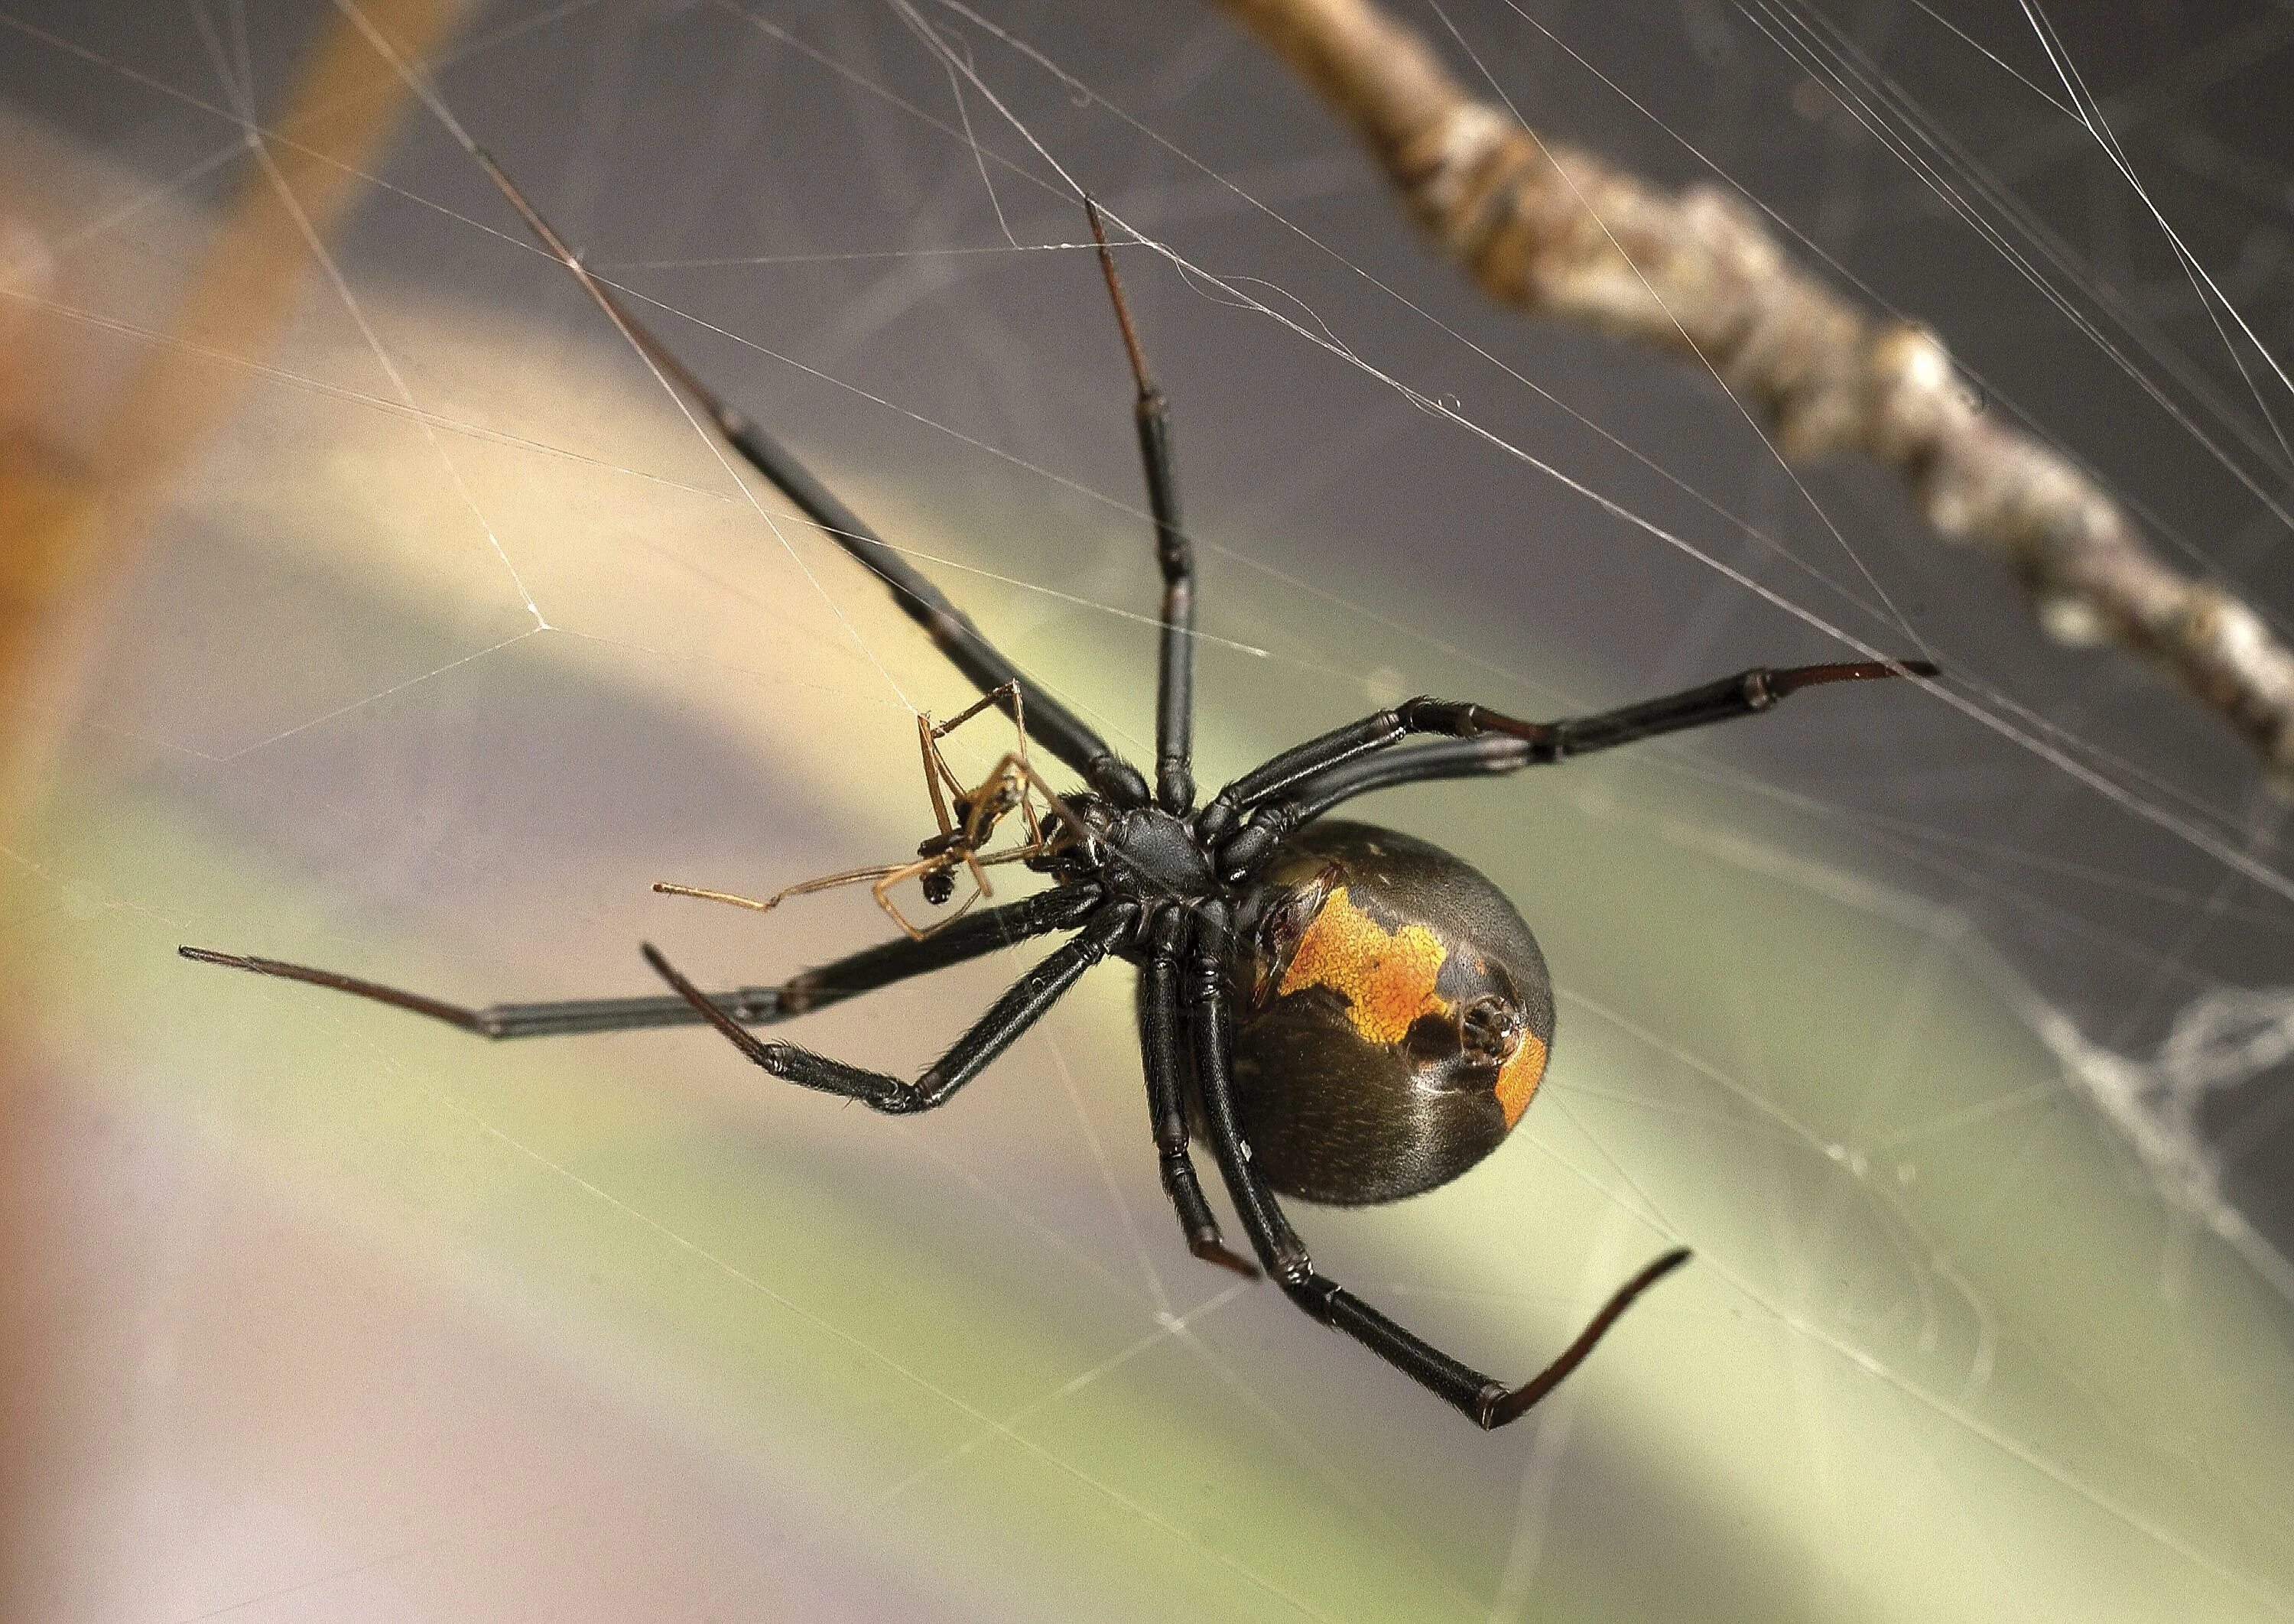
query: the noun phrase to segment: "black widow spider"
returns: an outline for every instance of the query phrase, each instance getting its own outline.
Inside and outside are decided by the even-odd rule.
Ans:
[[[1690,1255],[1670,1250],[1630,1279],[1543,1373],[1512,1389],[1448,1356],[1315,1271],[1276,1198],[1364,1205],[1421,1192],[1457,1177],[1498,1145],[1519,1119],[1541,1078],[1555,1027],[1551,985],[1534,938],[1504,895],[1466,863],[1427,843],[1370,825],[1318,820],[1352,798],[1388,786],[1514,770],[1764,710],[1789,694],[1819,684],[1935,673],[1924,661],[1753,670],[1683,692],[1588,716],[1530,722],[1476,705],[1419,697],[1313,738],[1232,781],[1198,809],[1191,770],[1193,561],[1181,517],[1168,415],[1137,341],[1096,209],[1086,202],[1136,388],[1135,419],[1163,582],[1155,787],[1070,710],[1021,673],[960,611],[762,429],[704,385],[584,266],[486,153],[473,152],[529,227],[638,349],[708,415],[727,443],[883,584],[964,675],[1088,786],[1053,800],[1058,824],[1025,858],[1051,888],[799,973],[781,985],[705,994],[647,943],[642,953],[675,995],[467,1008],[323,970],[186,946],[185,957],[361,995],[492,1039],[626,1030],[708,1021],[767,1073],[894,1115],[937,1108],[981,1072],[1094,965],[1112,954],[1139,967],[1137,1017],[1151,1126],[1163,1183],[1193,1255],[1249,1275],[1257,1271],[1226,1246],[1191,1159],[1191,1141],[1208,1142],[1257,1260],[1307,1314],[1354,1338],[1487,1430],[1515,1421],[1574,1368],[1634,1298]],[[1024,940],[1072,931],[913,1082],[860,1068],[748,1031]],[[921,858],[948,848],[945,818]]]

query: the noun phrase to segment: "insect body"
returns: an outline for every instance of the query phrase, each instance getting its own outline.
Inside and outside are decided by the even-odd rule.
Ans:
[[[948,925],[993,890],[986,868],[1009,863],[1041,863],[1078,825],[1075,816],[1029,761],[1019,684],[1007,682],[948,722],[936,724],[922,714],[917,719],[925,783],[940,830],[919,843],[914,860],[835,873],[786,887],[761,901],[723,890],[656,881],[654,890],[769,912],[792,897],[868,881],[877,904],[908,937],[918,941]],[[1018,734],[1018,748],[1005,754],[979,785],[968,789],[948,765],[940,741],[996,703],[1008,705]],[[901,910],[893,892],[903,881],[916,880],[925,901],[938,909],[956,895],[957,868],[968,870],[974,889],[953,914],[920,927]],[[1001,821],[1016,812],[1025,824],[1025,837],[1002,851],[987,850]]]
[[[516,209],[631,342],[707,414],[727,443],[879,580],[979,691],[1082,782],[1057,792],[1019,751],[974,792],[938,762],[938,729],[920,727],[940,829],[909,862],[804,885],[918,878],[935,905],[953,896],[955,870],[1012,861],[1050,879],[1039,894],[918,928],[885,901],[906,935],[772,985],[705,993],[648,944],[642,951],[669,995],[470,1009],[329,970],[187,946],[191,958],[360,995],[497,1038],[709,1023],[766,1073],[891,1115],[935,1108],[981,1072],[1090,969],[1110,956],[1138,968],[1138,1024],[1151,1126],[1163,1184],[1191,1250],[1209,1262],[1255,1273],[1225,1243],[1192,1161],[1197,1144],[1209,1149],[1257,1262],[1302,1310],[1362,1344],[1486,1429],[1516,1420],[1575,1366],[1636,1295],[1688,1256],[1671,1250],[1636,1274],[1541,1375],[1510,1388],[1441,1352],[1315,1270],[1278,1197],[1351,1205],[1395,1199],[1452,1180],[1491,1152],[1520,1118],[1542,1076],[1555,1027],[1550,984],[1533,937],[1502,893],[1465,863],[1420,840],[1323,816],[1369,791],[1439,779],[1499,775],[1762,711],[1801,687],[1933,672],[1924,662],[1865,662],[1751,670],[1671,695],[1586,716],[1532,722],[1469,703],[1417,698],[1329,731],[1234,779],[1198,807],[1191,768],[1193,561],[1182,524],[1166,405],[1139,349],[1095,208],[1090,217],[1137,389],[1135,417],[1164,585],[1153,785],[1078,717],[1028,680],[957,608],[763,430],[707,388],[590,272],[487,156],[470,149]],[[1069,933],[915,1079],[876,1072],[750,1031],[1023,940]],[[1029,832],[1014,849],[985,852],[994,824],[1016,812]]]

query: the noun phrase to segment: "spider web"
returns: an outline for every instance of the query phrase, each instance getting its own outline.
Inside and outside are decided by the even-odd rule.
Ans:
[[[2204,714],[2111,656],[2047,644],[1986,559],[1936,543],[1870,468],[1785,466],[1715,378],[1487,306],[1413,240],[1342,133],[1218,17],[1014,4],[493,4],[426,58],[359,3],[102,7],[5,0],[4,399],[65,467],[153,353],[189,354],[238,398],[126,580],[38,818],[9,848],[19,1086],[9,1187],[16,1438],[8,1604],[25,1617],[1802,1618],[2278,1617],[2294,1610],[2286,950],[2294,885],[2279,804]],[[1120,350],[1083,241],[1078,184],[1109,208],[1147,350],[1173,400],[1202,592],[1198,776],[1208,784],[1322,727],[1418,691],[1558,715],[1856,646],[1941,660],[1948,687],[1810,694],[1772,718],[1507,782],[1388,794],[1364,809],[1480,865],[1522,905],[1558,973],[1560,1037],[1545,1095],[1505,1153],[1443,1193],[1385,1211],[1296,1214],[1322,1267],[1463,1358],[1515,1378],[1540,1365],[1626,1271],[1669,1243],[1698,1251],[1532,1419],[1487,1439],[1286,1304],[1185,1257],[1148,1156],[1125,973],[1102,970],[944,1112],[896,1123],[769,1085],[703,1033],[484,1046],[385,1011],[182,965],[181,940],[331,965],[468,1002],[647,991],[639,939],[718,984],[764,981],[883,934],[858,893],[801,898],[766,920],[650,895],[659,878],[757,892],[905,852],[929,824],[912,720],[972,697],[866,575],[728,459],[505,208],[458,138],[467,127],[712,384],[781,433],[1026,667],[1137,759],[1151,756],[1154,579]],[[2089,15],[2056,5],[1692,0],[1677,8],[1404,7],[1490,98],[1649,177],[1735,186],[1867,300],[1935,323],[1989,402],[2094,469],[2181,562],[2231,584],[2284,635],[2294,170],[2269,113],[2294,21],[2249,2]],[[281,126],[306,52],[345,29],[409,114],[264,353],[218,353],[175,326],[182,291],[286,156],[336,156],[346,108]],[[800,1041],[913,1071],[1019,970],[1021,954],[821,1013]],[[984,725],[948,741],[960,771],[1004,748]]]

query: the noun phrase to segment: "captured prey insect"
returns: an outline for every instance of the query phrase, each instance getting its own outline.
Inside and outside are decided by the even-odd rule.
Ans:
[[[1306,1314],[1359,1342],[1485,1429],[1514,1422],[1579,1364],[1631,1301],[1689,1255],[1669,1250],[1630,1279],[1541,1375],[1511,1387],[1449,1356],[1314,1269],[1280,1198],[1347,1206],[1391,1201],[1445,1184],[1493,1152],[1521,1119],[1543,1076],[1556,1026],[1552,985],[1534,937],[1503,893],[1464,861],[1416,838],[1326,816],[1369,791],[1443,779],[1503,774],[1760,712],[1811,686],[1935,673],[1924,661],[1764,668],[1590,716],[1528,721],[1476,704],[1417,697],[1314,737],[1232,781],[1199,807],[1191,767],[1195,563],[1182,516],[1168,411],[1139,344],[1096,208],[1085,201],[1135,390],[1135,416],[1162,585],[1154,784],[1071,710],[1018,670],[967,617],[764,430],[705,386],[586,267],[485,153],[472,152],[532,231],[628,339],[710,419],[725,442],[883,584],[983,697],[950,727],[992,703],[1025,728],[1022,745],[976,791],[964,791],[937,756],[940,730],[923,725],[923,750],[940,825],[913,862],[826,877],[792,891],[869,880],[904,935],[772,985],[704,993],[648,943],[642,953],[670,995],[468,1009],[329,970],[185,946],[185,957],[361,995],[493,1039],[708,1024],[771,1076],[895,1115],[938,1108],[985,1069],[1096,963],[1113,956],[1137,967],[1137,1024],[1151,1129],[1163,1185],[1192,1254],[1248,1275],[1257,1271],[1227,1246],[1192,1161],[1196,1145],[1208,1147],[1257,1262]],[[1028,939],[1070,932],[915,1079],[879,1073],[750,1031]],[[891,904],[890,886],[915,877],[943,905],[963,867],[984,894],[989,861],[1017,863],[1051,881],[1037,894],[919,928]],[[1029,735],[1082,782],[1056,792],[1026,759]],[[985,849],[998,820],[1018,811],[1027,839],[992,856]]]
[[[986,867],[1015,862],[1034,863],[1049,856],[1063,831],[1080,827],[1080,820],[1029,761],[1021,691],[1016,680],[1002,685],[945,723],[933,724],[925,714],[917,718],[925,781],[940,831],[919,843],[915,858],[906,862],[845,871],[791,885],[761,901],[723,891],[665,882],[654,885],[655,892],[719,901],[765,913],[790,897],[866,881],[878,905],[910,938],[920,941],[952,923],[980,898],[993,894]],[[1017,748],[1005,754],[977,787],[967,789],[948,766],[940,747],[941,739],[992,706],[1007,706],[1018,735]],[[939,908],[954,897],[957,867],[968,869],[975,886],[963,905],[928,925],[917,926],[899,907],[892,893],[903,881],[917,881],[926,902]],[[1025,823],[1027,838],[1001,851],[984,851],[1002,818],[1016,811]],[[1046,831],[1046,816],[1057,821]]]

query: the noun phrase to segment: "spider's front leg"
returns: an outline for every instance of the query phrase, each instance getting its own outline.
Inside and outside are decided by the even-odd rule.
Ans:
[[[1192,549],[1184,528],[1167,399],[1153,379],[1136,334],[1097,207],[1086,197],[1086,207],[1103,274],[1136,386],[1135,417],[1151,509],[1156,528],[1158,564],[1164,581],[1158,688],[1156,804],[1175,816],[1184,816],[1192,808],[1192,739],[1194,586]]]
[[[1087,918],[1079,932],[1013,983],[981,1017],[913,1082],[848,1064],[794,1045],[759,1039],[677,970],[649,943],[641,949],[647,962],[677,993],[759,1068],[802,1086],[859,1101],[884,1114],[908,1114],[939,1107],[1001,1054],[1122,938],[1137,915],[1136,904],[1116,900]]]
[[[539,242],[561,263],[629,342],[679,391],[701,407],[728,446],[789,498],[824,534],[885,584],[895,602],[983,696],[1013,695],[1009,713],[1017,717],[1019,694],[1045,747],[1114,804],[1127,808],[1145,805],[1150,795],[1143,778],[1077,714],[1022,675],[963,610],[878,534],[771,434],[707,386],[621,296],[591,272],[489,153],[472,146],[472,155]]]
[[[770,1024],[985,954],[994,949],[1080,925],[1098,902],[1096,891],[1079,889],[1044,892],[1007,906],[976,914],[922,941],[903,938],[876,945],[801,972],[777,985],[744,987],[707,995],[709,1005],[745,1024]],[[494,1040],[635,1031],[692,1025],[707,1018],[681,996],[620,997],[466,1006],[341,972],[263,957],[186,946],[177,950],[186,959],[338,991],[436,1019],[475,1035]]]
[[[1525,767],[1561,762],[1578,755],[1765,712],[1785,698],[1809,687],[1907,677],[1932,680],[1940,672],[1934,662],[1917,659],[1753,669],[1714,682],[1602,712],[1538,722],[1517,718],[1487,707],[1420,696],[1318,736],[1278,755],[1224,787],[1199,816],[1199,837],[1218,848],[1218,871],[1231,878],[1249,870],[1297,827],[1356,795],[1398,784],[1517,771]],[[1437,743],[1395,749],[1412,735],[1436,735]],[[1256,812],[1249,824],[1235,831],[1240,816]]]
[[[1690,1257],[1687,1248],[1676,1248],[1655,1259],[1618,1290],[1561,1355],[1533,1379],[1513,1389],[1453,1359],[1315,1271],[1309,1255],[1281,1210],[1273,1191],[1253,1167],[1233,1103],[1230,1075],[1232,1027],[1223,950],[1231,918],[1224,902],[1203,905],[1188,963],[1185,994],[1192,1011],[1198,1079],[1210,1138],[1232,1199],[1262,1262],[1293,1302],[1322,1323],[1346,1334],[1487,1430],[1505,1425],[1523,1415],[1581,1363],[1632,1300]]]

